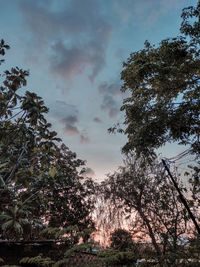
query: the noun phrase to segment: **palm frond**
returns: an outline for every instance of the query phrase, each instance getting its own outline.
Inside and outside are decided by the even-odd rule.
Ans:
[[[7,231],[13,224],[13,220],[12,219],[8,221],[4,223],[3,223],[1,227],[3,231]]]

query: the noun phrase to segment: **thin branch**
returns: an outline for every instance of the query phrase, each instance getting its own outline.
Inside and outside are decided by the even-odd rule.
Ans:
[[[40,189],[37,191],[29,197],[23,202],[21,206],[23,206],[25,204],[38,193],[39,193]]]
[[[8,121],[9,120],[13,119],[15,117],[22,112],[24,111],[22,110],[19,111],[19,112],[15,114],[11,117],[3,121],[3,123]]]
[[[5,182],[6,184],[9,183],[9,182],[13,176],[22,159],[22,157],[24,153],[26,150],[27,145],[29,141],[26,141],[26,142],[21,152],[16,164],[14,166],[10,174],[6,180]]]

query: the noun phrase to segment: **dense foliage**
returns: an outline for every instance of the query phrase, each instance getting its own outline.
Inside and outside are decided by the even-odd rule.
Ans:
[[[76,158],[76,154],[70,151],[61,141],[44,116],[49,112],[41,97],[29,91],[24,91],[29,73],[17,67],[4,71],[0,78],[0,235],[0,239],[25,243],[34,240],[47,241],[48,251],[22,257],[18,262],[23,266],[64,266],[71,263],[78,253],[92,254],[91,266],[122,266],[120,265],[133,266],[138,258],[153,260],[161,266],[177,266],[180,261],[190,267],[188,259],[199,261],[199,238],[194,231],[187,213],[173,185],[165,173],[161,164],[154,158],[156,149],[169,142],[177,142],[188,147],[190,152],[196,156],[196,163],[186,172],[190,179],[190,188],[183,185],[180,174],[175,169],[172,174],[180,189],[189,199],[188,203],[199,222],[200,169],[198,164],[200,151],[199,135],[200,125],[199,121],[200,115],[200,1],[196,6],[183,9],[182,22],[179,37],[163,40],[157,47],[146,41],[144,49],[131,54],[124,66],[121,76],[123,83],[122,91],[129,90],[130,96],[125,99],[121,109],[125,111],[125,133],[129,140],[122,150],[127,153],[125,165],[112,174],[108,175],[107,179],[97,186],[89,179],[82,179],[84,161]],[[112,232],[109,247],[95,254],[95,249],[100,250],[90,238],[95,226],[91,216],[97,220],[96,227],[101,226],[107,236]],[[4,55],[9,46],[2,40],[0,44],[0,66],[4,61]],[[150,247],[138,242],[137,247],[131,237],[144,241],[149,240]],[[130,228],[128,232],[122,229],[124,225]],[[6,261],[2,256],[0,264]],[[80,262],[84,266],[90,265],[84,262]],[[91,214],[96,204],[96,211]],[[187,240],[187,246],[183,243]]]
[[[132,150],[136,151],[137,156],[142,154],[146,156],[152,155],[156,149],[169,142],[177,142],[183,145],[188,145],[193,153],[200,154],[199,136],[200,122],[199,124],[200,112],[200,23],[199,19],[200,13],[200,3],[198,2],[197,7],[190,7],[183,10],[182,16],[183,20],[181,28],[181,35],[175,38],[162,40],[158,47],[150,44],[147,40],[145,43],[145,48],[139,51],[132,53],[128,59],[123,65],[124,68],[121,74],[121,78],[123,81],[122,91],[129,91],[130,97],[126,98],[121,109],[125,111],[125,133],[129,140],[122,150],[125,152]]]
[[[125,111],[124,130],[117,126],[108,130],[112,131],[118,130],[128,136],[128,141],[122,150],[127,156],[128,162],[116,172],[108,177],[103,183],[105,199],[109,199],[115,205],[123,206],[123,213],[130,215],[135,214],[132,227],[140,229],[142,238],[149,236],[156,254],[150,256],[158,258],[159,266],[177,266],[178,258],[187,261],[188,257],[200,259],[194,251],[194,246],[189,245],[189,250],[183,244],[183,239],[192,235],[199,248],[199,239],[195,237],[196,233],[190,222],[190,218],[180,200],[176,190],[167,177],[163,170],[163,166],[156,161],[156,150],[166,144],[171,142],[183,145],[188,149],[180,157],[190,153],[195,155],[193,163],[187,170],[190,186],[184,187],[181,181],[181,177],[177,171],[173,172],[174,178],[181,192],[187,196],[189,205],[199,222],[199,216],[200,170],[199,166],[200,144],[199,140],[200,122],[200,22],[200,0],[196,6],[183,9],[180,36],[163,40],[157,47],[146,41],[144,49],[133,53],[123,65],[121,76],[123,82],[122,91],[129,91],[129,96],[124,101],[121,111]]]
[[[107,181],[104,181],[103,185],[105,192],[105,197],[113,200],[112,205],[116,205],[118,203],[123,206],[127,216],[134,213],[135,215],[132,226],[134,228],[138,228],[140,235],[143,240],[150,239],[156,253],[153,257],[160,258],[161,261],[171,253],[177,253],[181,251],[180,245],[185,235],[192,233],[192,228],[189,222],[189,217],[186,212],[182,203],[178,201],[178,195],[175,189],[164,173],[160,164],[156,163],[149,165],[141,160],[130,161],[127,165],[108,177]],[[178,178],[176,178],[178,184],[181,190],[186,193],[187,189],[181,184]],[[120,200],[117,203],[116,200]]]
[[[110,245],[112,249],[113,248],[117,250],[124,251],[128,250],[133,249],[133,241],[130,233],[127,231],[123,229],[116,229],[111,235],[110,239],[111,243]]]
[[[26,84],[28,72],[17,67],[10,70],[5,70],[1,76],[0,97],[0,209],[0,235],[1,239],[14,240],[33,240],[41,237],[41,231],[47,228],[54,229],[54,233],[60,229],[69,237],[65,239],[66,243],[77,243],[82,232],[86,241],[89,237],[91,231],[84,231],[94,227],[90,214],[93,207],[91,196],[93,188],[93,184],[91,180],[83,180],[81,173],[83,170],[84,161],[76,158],[76,154],[72,152],[63,144],[61,144],[56,132],[51,130],[51,124],[47,122],[45,115],[48,111],[41,97],[29,91],[24,92],[23,88]],[[4,56],[5,50],[9,48],[2,39],[0,46],[0,54]],[[46,235],[46,238],[55,238],[55,235]]]

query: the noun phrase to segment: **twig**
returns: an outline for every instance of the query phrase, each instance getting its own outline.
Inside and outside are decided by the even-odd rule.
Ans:
[[[26,142],[21,152],[16,164],[14,166],[9,176],[6,180],[5,182],[6,184],[10,181],[16,170],[22,159],[22,157],[24,153],[26,150],[27,145],[29,141],[26,141]]]

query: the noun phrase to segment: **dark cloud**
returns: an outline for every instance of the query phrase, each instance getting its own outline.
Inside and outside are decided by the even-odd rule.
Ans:
[[[61,120],[61,121],[64,125],[63,129],[65,133],[71,135],[75,135],[79,134],[79,131],[76,125],[75,125],[78,121],[78,120],[77,116],[73,115],[69,115],[71,116],[68,116]]]
[[[94,169],[88,168],[86,168],[82,175],[84,177],[94,177],[95,173],[93,170]]]
[[[103,111],[108,112],[110,118],[116,117],[120,110],[120,109],[119,105],[111,95],[106,95],[108,94],[104,95],[103,100],[103,104],[102,102],[101,108]]]
[[[103,100],[101,105],[101,109],[106,112],[108,113],[110,118],[116,117],[120,110],[120,105],[117,100],[117,96],[118,97],[122,95],[120,89],[120,83],[112,83],[108,84],[107,82],[102,82],[98,87],[99,93],[103,95]]]
[[[99,92],[102,94],[117,95],[121,95],[121,90],[120,92],[121,85],[118,83],[113,83],[109,84],[106,82],[102,83],[101,83],[98,88]]]
[[[54,73],[63,77],[68,77],[74,74],[80,74],[86,69],[84,68],[90,67],[92,68],[92,72],[89,76],[90,80],[93,81],[96,76],[102,68],[104,65],[104,58],[103,58],[101,53],[99,53],[101,49],[97,44],[95,45],[88,44],[79,47],[74,45],[73,47],[67,46],[61,41],[58,41],[57,43],[52,46],[53,56],[52,54],[51,61],[51,69],[52,69]]]
[[[29,0],[22,0],[18,3],[20,3],[20,8],[24,17],[25,21],[25,27],[26,25],[32,34],[32,37],[33,45],[37,44],[38,47],[40,45],[41,48],[46,47],[48,43],[48,41],[52,39],[57,27],[56,18],[49,10],[50,4],[51,6],[51,1],[47,0],[45,5],[45,1],[41,1],[37,0],[33,1]]]
[[[64,128],[63,127],[64,133],[71,135],[75,135],[79,134],[79,131],[77,127],[67,124],[66,124]]]
[[[86,133],[82,133],[81,135],[80,133],[80,143],[82,144],[86,144],[90,143],[90,140]]]
[[[68,104],[64,101],[60,100],[56,100],[55,102],[51,104],[51,116],[52,116],[62,124],[62,128],[64,133],[68,135],[74,135],[78,136],[79,139],[81,144],[85,144],[90,142],[90,138],[89,138],[87,133],[85,130],[81,130],[78,123],[79,123],[80,119],[79,117],[79,113],[75,105]]]
[[[92,120],[97,123],[102,123],[102,120],[97,117],[96,117]]]
[[[93,80],[103,67],[105,63],[105,49],[109,41],[111,30],[111,26],[107,23],[106,19],[102,13],[97,1],[91,0],[73,0],[67,1],[65,5],[62,6],[62,9],[56,10],[52,8],[53,1],[46,2],[37,0],[33,1],[21,0],[21,9],[25,18],[25,22],[31,31],[33,39],[40,49],[40,54],[42,49],[45,54],[49,56],[50,67],[53,72],[64,77],[68,77],[73,74],[78,74],[86,68],[89,68],[90,72],[89,78]]]
[[[74,124],[79,121],[78,120],[77,116],[73,115],[71,115],[67,117],[62,120],[67,124]]]
[[[78,111],[75,105],[73,105],[69,104],[64,101],[56,100],[56,101],[50,104],[50,115],[51,115],[57,119],[59,119],[60,120],[67,116],[77,116],[78,112]]]

